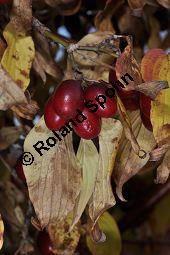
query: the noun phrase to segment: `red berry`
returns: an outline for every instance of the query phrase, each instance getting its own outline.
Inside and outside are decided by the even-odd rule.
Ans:
[[[140,96],[140,108],[143,114],[149,119],[150,119],[151,102],[151,99],[147,96],[141,93]]]
[[[65,125],[65,120],[60,117],[55,111],[53,105],[53,100],[51,97],[46,104],[44,113],[44,117],[46,125],[50,130],[58,130],[63,126]]]
[[[123,85],[117,79],[116,75],[116,71],[114,70],[110,70],[109,75],[109,81],[117,91],[118,95],[121,99],[124,105],[127,110],[132,111],[139,109],[139,92],[133,90],[129,91],[124,90],[121,86]]]
[[[117,110],[117,104],[115,98],[115,97],[110,98],[106,95],[105,91],[106,93],[107,89],[109,88],[104,85],[96,84],[94,84],[90,86],[85,90],[84,96],[86,100],[94,100],[97,98],[100,100],[98,97],[99,95],[104,96],[106,101],[105,102],[102,98],[103,105],[102,103],[103,108],[98,102],[94,102],[98,105],[98,108],[95,114],[101,117],[107,118],[112,117],[114,116]]]
[[[11,0],[0,0],[0,4],[4,4],[11,3],[13,1]]]
[[[75,116],[77,112],[77,109],[82,110],[83,110],[84,106],[84,101],[83,90],[81,86],[81,81],[75,80],[64,80],[59,87],[55,92],[54,97],[54,108],[55,110],[62,118],[67,119],[68,119]]]
[[[52,244],[49,236],[47,232],[46,231],[43,231],[39,232],[37,240],[37,245],[42,255],[54,255],[54,253],[52,251]]]
[[[140,112],[141,116],[142,122],[145,127],[146,128],[150,131],[152,131],[153,130],[152,125],[150,119],[145,116],[142,112]]]
[[[16,172],[19,179],[23,181],[25,184],[26,182],[26,180],[25,175],[23,169],[22,158],[20,157],[17,161],[15,167]]]
[[[98,136],[101,130],[101,118],[95,114],[90,112],[89,111],[89,110],[85,108],[82,113],[86,118],[87,119],[82,122],[83,123],[79,123],[77,127],[74,127],[74,130],[77,135],[85,139],[92,139]]]

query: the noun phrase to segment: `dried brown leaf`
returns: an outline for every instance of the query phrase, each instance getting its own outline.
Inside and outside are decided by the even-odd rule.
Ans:
[[[23,103],[27,103],[27,101],[23,91],[22,91],[14,81],[2,67],[0,64],[0,110],[6,110],[10,108],[14,105]]]
[[[155,182],[158,183],[162,183],[162,184],[166,182],[167,181],[170,174],[170,148],[165,154],[163,160],[161,164],[157,169],[157,176]]]
[[[39,109],[39,107],[36,101],[32,100],[29,100],[29,102],[27,104],[15,105],[10,108],[17,114],[15,115],[19,115],[17,116],[30,120],[32,120],[35,115]]]
[[[64,219],[67,215],[73,208],[77,197],[80,191],[81,175],[81,168],[77,165],[72,145],[72,134],[67,135],[67,137],[60,142],[56,139],[57,144],[55,146],[53,141],[53,147],[51,147],[46,144],[46,140],[51,136],[54,142],[56,136],[46,127],[43,116],[38,124],[33,128],[27,136],[24,145],[24,151],[32,153],[34,160],[33,164],[28,166],[24,166],[24,172],[26,177],[29,193],[29,195],[35,209],[36,214],[42,228],[55,221],[59,221]],[[34,149],[33,145],[39,141],[42,141],[47,149],[42,151],[43,155],[42,156]]]
[[[121,6],[124,1],[125,0],[117,0],[113,2],[112,0],[107,0],[104,10],[98,12],[96,16],[94,21],[95,25],[96,28],[101,31],[112,31],[110,32],[115,33],[111,19],[114,14],[119,7]]]
[[[19,0],[14,0],[13,3],[12,13],[11,18],[11,22],[14,26],[17,32],[19,33],[22,31],[30,31],[32,27],[32,0],[23,0],[17,1]]]
[[[50,75],[57,80],[61,80],[61,71],[57,65],[52,58],[53,57],[48,58],[47,55],[43,55],[43,54],[37,51],[36,52],[35,58],[33,63],[33,67],[37,73],[38,74],[39,74],[45,84],[46,82],[46,73]]]
[[[80,236],[79,226],[75,226],[73,230],[70,233],[69,230],[70,226],[72,222],[72,214],[70,213],[65,220],[61,221],[57,221],[49,225],[48,230],[50,237],[51,240],[53,245],[53,252],[59,255],[73,255],[77,246]]]
[[[164,7],[168,9],[170,9],[170,1],[168,0],[157,0],[158,3]]]
[[[134,112],[130,113],[130,118],[132,125],[132,130],[134,134],[137,139],[137,141],[141,148],[145,150],[147,154],[145,158],[140,158],[136,155],[132,149],[129,141],[124,137],[122,137],[122,139],[118,153],[116,158],[115,167],[113,173],[117,187],[117,193],[120,199],[124,201],[124,199],[122,195],[122,188],[123,184],[127,181],[133,176],[140,171],[143,167],[148,161],[150,157],[149,154],[153,149],[156,145],[156,142],[152,133],[145,128],[142,123],[140,118],[140,114],[138,110]]]
[[[20,135],[21,135],[22,131],[22,127],[4,127],[0,129],[0,149],[2,150],[7,148],[18,140]]]
[[[146,1],[144,0],[128,0],[129,5],[132,10],[133,10],[133,14],[136,16],[140,16],[142,15],[142,11],[144,6],[146,3]]]
[[[81,6],[81,0],[44,0],[46,4],[50,5],[52,7],[58,7],[58,12],[62,15],[66,15],[64,16],[71,15],[72,15],[78,12]]]

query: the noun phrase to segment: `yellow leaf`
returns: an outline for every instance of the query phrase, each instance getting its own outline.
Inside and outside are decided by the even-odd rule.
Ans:
[[[0,214],[0,251],[3,245],[3,239],[4,229],[4,225],[2,219]]]
[[[11,22],[6,27],[3,34],[8,46],[5,51],[1,61],[2,65],[19,86],[21,89],[25,90],[29,84],[30,80],[29,75],[30,77],[30,71],[35,54],[34,44],[32,39],[29,35],[28,37],[25,32],[23,32],[17,33],[17,32]]]
[[[159,93],[159,94],[153,102],[152,100],[151,109],[151,120],[153,128],[153,133],[158,144],[166,143],[170,143],[170,88],[167,89],[163,90]],[[155,62],[155,67],[157,70],[157,79],[164,80],[168,81],[169,87],[170,85],[170,54],[168,55],[163,57],[161,62],[159,63],[159,67]],[[156,76],[156,72],[154,72],[155,74]]]
[[[87,238],[87,245],[93,255],[119,255],[121,251],[121,239],[119,230],[117,225],[113,217],[107,212],[105,212],[99,219],[98,223],[100,228],[104,233],[106,237],[106,241],[102,243],[94,243],[90,237],[88,235]]]

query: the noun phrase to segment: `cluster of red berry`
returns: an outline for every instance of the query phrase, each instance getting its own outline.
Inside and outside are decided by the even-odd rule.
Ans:
[[[101,117],[108,118],[113,117],[117,110],[117,104],[115,98],[115,93],[113,93],[114,89],[112,87],[112,92],[106,85],[99,83],[94,83],[90,86],[84,90],[81,85],[81,81],[77,80],[64,80],[49,100],[46,105],[44,114],[45,122],[47,126],[50,130],[61,131],[64,125],[68,128],[72,130],[69,124],[71,122],[74,130],[77,135],[85,139],[92,139],[98,136],[100,132],[101,128]],[[78,124],[74,121],[77,120]],[[74,120],[71,118],[75,117]],[[107,95],[107,100],[105,99]],[[111,93],[109,93],[109,89]]]
[[[148,130],[152,131],[152,125],[150,119],[151,101],[151,99],[143,94],[139,92],[133,90],[129,91],[125,91],[116,81],[117,81],[116,72],[112,70],[111,70],[109,74],[109,81],[117,91],[117,92],[123,103],[126,109],[126,110],[133,111],[140,109],[140,113],[143,124]],[[115,88],[115,84],[117,85]]]

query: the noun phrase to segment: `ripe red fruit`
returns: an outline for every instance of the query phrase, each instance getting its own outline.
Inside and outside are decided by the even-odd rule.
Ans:
[[[61,127],[65,125],[65,120],[60,117],[55,111],[53,105],[53,98],[50,98],[46,104],[45,106],[44,115],[45,122],[47,127],[51,130],[56,130],[56,131],[60,129]]]
[[[117,110],[117,104],[115,98],[115,97],[110,98],[106,96],[105,95],[105,92],[108,88],[104,85],[97,84],[93,84],[86,89],[84,93],[84,96],[86,100],[93,100],[100,95],[102,95],[105,96],[106,99],[106,103],[105,101],[103,105],[104,108],[102,108],[98,102],[94,102],[98,105],[98,108],[95,114],[101,117],[107,118],[112,117],[114,116]]]
[[[142,121],[142,122],[145,127],[146,128],[150,131],[154,130],[153,129],[150,119],[145,116],[141,111],[140,113]]]
[[[13,1],[11,0],[0,0],[0,4],[4,4],[11,3]]]
[[[151,99],[147,96],[141,93],[140,96],[140,108],[143,114],[149,119],[150,119],[151,102]]]
[[[77,135],[85,139],[92,139],[98,136],[101,130],[101,118],[93,113],[89,112],[89,110],[85,108],[82,112],[82,113],[86,118],[87,119],[82,122],[83,123],[79,123],[77,127],[74,127],[74,130]]]
[[[83,110],[84,106],[84,101],[83,90],[81,86],[81,81],[77,80],[65,80],[65,82],[64,80],[56,91],[55,91],[53,104],[54,106],[55,111],[63,118],[66,119],[68,119],[75,116],[77,112],[76,110],[79,109],[79,110]]]
[[[37,245],[42,255],[54,255],[54,253],[52,251],[52,244],[49,236],[47,232],[46,231],[43,231],[39,232],[37,240]]]
[[[24,182],[25,184],[26,182],[26,180],[25,175],[23,169],[22,158],[20,158],[22,157],[18,158],[16,163],[15,168],[18,178]]]
[[[121,99],[124,105],[127,110],[134,111],[138,109],[139,109],[139,92],[133,90],[129,91],[125,91],[121,86],[121,84],[117,79],[116,75],[116,71],[114,70],[110,70],[109,75],[109,81],[117,91],[118,95]]]

